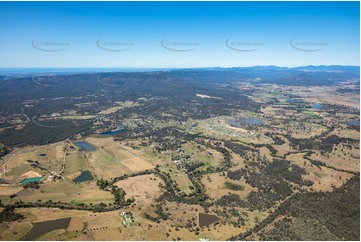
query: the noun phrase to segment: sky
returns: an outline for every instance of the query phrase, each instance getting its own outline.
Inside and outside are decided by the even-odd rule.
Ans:
[[[48,67],[71,68],[94,68],[98,67],[119,68],[178,68],[201,67],[237,67],[261,65],[272,65],[288,67],[311,65],[360,65],[360,2],[0,2],[0,68],[44,68]]]

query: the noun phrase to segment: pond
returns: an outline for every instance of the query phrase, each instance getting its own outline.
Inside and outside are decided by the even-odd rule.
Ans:
[[[20,182],[23,186],[24,185],[35,182],[39,182],[42,178],[43,177],[34,177],[32,178],[27,178]]]
[[[86,151],[93,151],[97,149],[89,143],[85,141],[77,141],[79,142],[74,142],[75,145],[82,149]]]
[[[82,182],[89,181],[93,180],[94,178],[91,173],[92,172],[86,171],[82,171],[80,175],[74,179],[74,182],[78,183]]]
[[[115,129],[117,130],[113,130],[100,133],[102,135],[113,135],[119,133],[125,132],[125,129]]]
[[[205,214],[203,213],[199,213],[199,226],[202,227],[207,226],[220,220],[216,215]]]
[[[321,109],[322,107],[323,106],[319,103],[317,103],[313,105],[312,108],[313,109]]]
[[[346,124],[351,125],[358,125],[361,123],[359,121],[355,120],[350,120],[346,121]]]
[[[33,224],[33,228],[24,236],[22,240],[29,241],[34,240],[49,232],[60,229],[67,229],[71,220],[70,216],[69,218],[58,219],[35,223]]]
[[[253,118],[241,118],[239,119],[232,119],[228,120],[228,123],[232,126],[241,128],[245,127],[246,124],[251,125],[253,125],[258,126],[263,124],[263,121],[261,119]]]

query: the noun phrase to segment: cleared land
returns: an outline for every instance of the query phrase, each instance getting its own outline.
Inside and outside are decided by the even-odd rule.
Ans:
[[[119,142],[115,142],[112,137],[107,138],[91,138],[85,139],[90,143],[96,146],[97,150],[90,153],[88,158],[89,166],[95,173],[99,177],[107,179],[113,178],[119,176],[136,172],[142,171],[153,168],[153,165],[143,156],[137,151],[133,151],[128,147],[126,147]]]
[[[126,193],[126,198],[134,198],[138,204],[139,203],[148,204],[154,202],[154,199],[161,195],[164,190],[158,186],[161,184],[164,185],[164,182],[159,178],[152,174],[143,175],[134,177],[127,178],[127,179],[116,182],[115,185],[123,189]]]
[[[236,194],[240,196],[241,198],[245,198],[251,191],[256,191],[258,190],[253,188],[244,181],[240,180],[241,181],[235,181],[228,178],[224,176],[223,177],[221,173],[216,173],[212,174],[209,174],[202,177],[202,183],[205,185],[206,189],[206,193],[211,197],[215,199],[217,199],[221,197],[230,193]],[[227,183],[230,183],[243,187],[243,190],[238,190],[230,189],[227,185]]]

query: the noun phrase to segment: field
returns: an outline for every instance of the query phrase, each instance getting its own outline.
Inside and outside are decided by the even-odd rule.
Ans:
[[[319,116],[316,112],[308,110],[305,110],[301,112],[315,118],[319,117]]]
[[[124,240],[141,239],[140,235],[131,235],[135,232],[138,232],[138,228],[134,227],[126,228],[122,225],[122,219],[119,212],[96,213],[83,211],[64,210],[54,209],[39,209],[36,208],[32,209],[19,209],[19,212],[27,215],[27,218],[22,223],[20,228],[18,223],[11,223],[10,226],[14,226],[20,232],[14,236],[19,239],[25,235],[27,231],[29,231],[31,227],[30,222],[40,222],[62,218],[73,217],[67,230],[60,230],[49,233],[41,237],[41,239],[48,240],[60,240],[64,239],[75,240],[102,240],[106,239],[119,240]],[[4,233],[2,239],[8,239],[13,238],[14,234]],[[82,226],[84,230],[81,229]]]
[[[164,185],[161,179],[152,174],[148,175],[144,175],[133,177],[128,178],[124,180],[118,181],[115,185],[123,189],[126,193],[126,198],[133,198],[136,200],[136,204],[152,204],[157,197],[161,195],[163,190],[159,186],[160,184]]]
[[[326,156],[320,154],[320,152],[317,152],[310,157],[310,158],[321,161],[332,167],[345,170],[347,171],[358,172],[360,168],[360,161],[359,150],[357,149],[350,149],[345,146],[340,145],[336,145],[331,153]]]
[[[107,179],[113,178],[119,176],[126,174],[142,171],[153,168],[153,165],[138,151],[132,149],[123,145],[118,142],[114,142],[112,137],[107,138],[91,138],[85,139],[90,143],[96,146],[97,150],[90,153],[88,158],[89,166],[94,172],[98,176]]]
[[[330,191],[334,188],[332,186],[339,187],[353,176],[347,173],[334,170],[329,168],[323,167],[318,167],[314,165],[307,160],[303,158],[305,153],[298,153],[296,154],[292,154],[287,157],[293,163],[303,168],[307,171],[307,175],[303,175],[304,179],[310,180],[314,182],[311,188],[315,191]]]
[[[239,195],[241,198],[245,198],[251,191],[255,191],[257,190],[253,188],[243,181],[234,181],[224,176],[223,177],[221,173],[213,173],[215,174],[211,174],[203,176],[202,181],[206,188],[206,193],[211,197],[215,199],[219,198],[230,193]],[[231,183],[242,187],[244,189],[242,190],[234,190],[227,187],[227,183]]]
[[[130,101],[120,102],[122,101],[118,101],[114,103],[117,105],[110,108],[100,111],[99,114],[106,115],[114,113],[121,109],[134,106],[138,106],[139,104],[136,102]]]
[[[90,138],[86,140],[97,147],[96,151],[89,153],[80,150],[71,144],[66,144],[66,152],[63,151],[65,146],[64,142],[43,146],[19,149],[6,156],[2,162],[6,162],[6,179],[12,185],[0,185],[0,198],[4,202],[13,202],[21,200],[25,202],[38,201],[47,201],[49,200],[75,204],[86,203],[112,202],[114,198],[110,192],[99,190],[95,181],[75,184],[72,180],[79,175],[82,170],[91,170],[95,176],[107,179],[125,174],[143,171],[149,169],[153,169],[153,165],[147,161],[142,152],[113,141],[112,137],[106,138]],[[37,176],[43,176],[41,188],[36,190],[32,188],[25,190],[17,183],[27,177],[35,177]],[[30,166],[29,160],[38,161],[43,170]],[[53,180],[49,178],[51,173],[56,175],[63,174],[64,178]],[[9,195],[20,193],[17,197],[10,199]],[[161,181],[157,180],[156,188]],[[39,154],[46,154],[40,157]],[[61,164],[65,164],[64,168]]]
[[[235,117],[230,117],[224,116],[226,117],[219,117],[202,120],[199,124],[195,129],[195,131],[203,132],[205,134],[212,137],[220,138],[225,137],[228,139],[233,139],[241,141],[247,143],[258,143],[264,144],[271,143],[271,139],[263,134],[261,131],[262,128],[257,128],[247,130],[242,128],[234,127],[230,126],[226,121]],[[245,117],[254,115],[253,114],[245,113]]]
[[[22,190],[22,187],[16,186],[1,185],[0,188],[0,196],[8,196],[12,194],[15,194]]]
[[[67,116],[61,116],[62,119],[78,120],[80,120],[93,119],[97,117],[93,115],[84,115],[80,116],[76,115],[72,115]]]
[[[286,124],[282,124],[278,126],[279,128],[288,132],[295,138],[307,138],[319,135],[323,132],[327,130],[326,127],[323,126],[319,124],[308,122],[303,122],[293,121],[295,122],[290,122]]]
[[[7,179],[11,182],[17,182],[21,180],[24,173],[33,170],[28,160],[38,161],[45,170],[36,169],[36,172],[42,175],[46,175],[50,171],[54,171],[59,172],[61,168],[62,161],[64,154],[63,150],[64,142],[60,142],[54,144],[41,146],[37,146],[26,148],[22,148],[14,150],[13,152],[4,157],[4,159],[0,161],[2,165],[6,163],[6,175]],[[44,156],[38,156],[41,154],[47,154]]]
[[[1,195],[0,198],[5,202],[9,202],[10,200],[13,202],[21,200],[25,202],[39,201],[46,201],[50,200],[76,204],[81,203],[89,203],[108,202],[112,202],[114,199],[112,195],[108,192],[99,190],[95,183],[96,182],[91,182],[80,184],[76,184],[70,180],[67,179],[59,181],[47,181],[42,185],[40,189],[27,189],[32,193],[28,193],[25,195],[20,195],[12,199],[8,199],[10,197]],[[14,188],[14,194],[16,190]]]
[[[351,138],[356,139],[356,140],[360,138],[360,132],[355,130],[345,129],[336,129],[330,133],[330,135],[334,134],[339,136],[340,137]]]

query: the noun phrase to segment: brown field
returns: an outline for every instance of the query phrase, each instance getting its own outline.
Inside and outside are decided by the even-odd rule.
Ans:
[[[94,115],[80,115],[82,116],[78,115],[69,115],[67,116],[62,116],[59,118],[63,119],[67,119],[80,120],[93,119],[97,117]]]
[[[67,230],[72,231],[79,231],[83,230],[84,226],[84,224],[82,220],[78,217],[73,217],[70,222],[69,226],[68,226]]]
[[[204,213],[204,209],[199,205],[181,204],[180,204],[173,202],[168,202],[168,201],[165,203],[165,207],[167,207],[170,214],[171,219],[173,227],[174,226],[185,226],[187,222],[188,219],[190,219],[198,224],[198,213]]]
[[[331,135],[338,135],[336,136],[347,138],[351,138],[356,140],[360,140],[360,132],[355,130],[345,129],[336,129],[329,134]]]
[[[119,101],[117,101],[114,103],[118,105],[116,106],[114,106],[104,110],[100,111],[99,114],[107,115],[108,114],[114,113],[121,109],[134,106],[138,106],[139,104],[139,103],[131,101],[127,101],[123,102]]]
[[[229,193],[238,194],[241,198],[245,198],[251,191],[255,191],[257,190],[253,188],[244,181],[242,179],[239,181],[234,181],[230,179],[225,176],[221,176],[221,173],[212,173],[214,174],[209,174],[202,177],[202,182],[205,186],[207,195],[208,195],[212,198],[217,199],[225,195],[228,195]],[[240,185],[245,188],[244,189],[243,191],[236,191],[226,188],[224,184],[226,182],[234,183],[235,184]],[[208,177],[209,177],[211,181],[209,181]]]
[[[229,150],[232,157],[232,162],[233,162],[235,166],[231,167],[230,170],[233,171],[238,169],[245,168],[245,159],[239,155]]]
[[[303,179],[310,180],[314,182],[311,188],[315,191],[331,191],[333,190],[332,186],[339,187],[343,185],[346,181],[346,180],[350,179],[353,175],[343,172],[336,171],[332,169],[324,167],[318,168],[317,166],[313,165],[307,160],[303,158],[304,153],[298,153],[296,154],[291,154],[287,156],[287,159],[291,161],[292,163],[297,165],[306,170],[308,174],[307,175],[303,175]]]
[[[171,223],[167,227],[167,232],[171,235],[166,239],[169,240],[175,239],[179,237],[183,240],[200,240],[201,238],[205,238],[211,240],[226,240],[230,237],[242,233],[255,226],[255,216],[260,220],[264,219],[268,214],[267,212],[252,211],[252,212],[244,210],[248,215],[248,220],[245,225],[240,228],[237,228],[227,222],[223,217],[219,217],[221,222],[218,224],[212,224],[207,227],[201,228],[199,235],[195,235],[195,232],[190,232],[187,228],[179,227],[178,232],[174,227],[180,226],[184,226],[187,220],[195,221],[198,227],[198,212],[204,213],[204,209],[198,205],[188,205],[172,203],[167,202],[166,206],[171,214]],[[214,213],[211,210],[210,214]],[[213,207],[210,208],[213,210]]]
[[[72,173],[66,177],[70,180],[73,180],[81,174],[81,171],[77,171],[77,172]]]
[[[110,108],[109,108],[99,112],[99,114],[107,115],[108,114],[114,113],[123,108],[122,106],[115,106]]]
[[[328,165],[329,166],[348,171],[359,172],[360,170],[360,162],[359,149],[355,148],[351,150],[341,146],[342,145],[334,146],[338,150],[333,150],[331,153],[326,156],[321,155],[319,151],[318,151],[314,154],[312,154],[310,158],[321,161]]]
[[[22,190],[22,187],[18,186],[13,186],[1,185],[0,188],[0,196],[9,196],[9,195],[17,193]]]
[[[143,152],[140,152],[124,145],[119,142],[115,142],[112,137],[107,138],[87,138],[86,140],[97,147],[96,151],[90,153],[88,157],[89,166],[95,173],[97,177],[101,177],[107,179],[113,178],[121,175],[126,174],[137,172],[153,168],[153,165],[143,156]]]
[[[261,147],[260,149],[259,147],[260,154],[263,158],[264,155],[269,161],[273,161],[273,158],[270,150],[266,147]]]
[[[323,132],[327,130],[327,128],[326,127],[319,124],[307,122],[301,122],[296,121],[286,124],[282,124],[280,127],[284,128],[289,134],[295,138],[309,138],[313,136],[319,135]]]
[[[249,132],[245,129],[239,127],[235,127],[228,124],[229,123],[224,120],[222,120],[221,123],[223,125],[229,129],[231,129],[242,133],[246,133]]]
[[[123,164],[130,170],[134,172],[141,171],[149,169],[153,169],[154,167],[148,162],[143,158],[141,157],[134,157],[136,158],[127,159],[122,161]]]
[[[355,101],[354,99],[359,99],[360,97],[359,95],[355,94],[343,94],[336,92],[325,92],[325,90],[319,90],[315,91],[317,95],[316,99],[315,97],[311,95],[304,99],[310,102],[319,103],[321,99],[323,103],[334,103],[340,105],[353,106],[351,107],[359,108],[360,106],[359,101]]]
[[[163,181],[159,178],[152,174],[143,175],[139,176],[131,177],[124,180],[118,181],[115,185],[123,189],[126,193],[126,198],[134,198],[137,204],[141,203],[146,204],[152,203],[157,197],[161,195],[164,190],[159,187],[160,183],[164,185]]]

